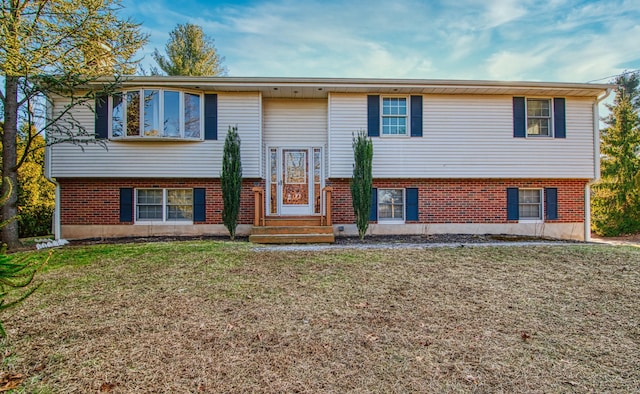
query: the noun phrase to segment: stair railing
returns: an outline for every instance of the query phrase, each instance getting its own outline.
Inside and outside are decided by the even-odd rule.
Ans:
[[[324,211],[321,218],[321,224],[325,226],[332,226],[332,212],[331,208],[332,204],[331,202],[332,198],[332,194],[333,188],[329,186],[327,186],[322,189],[323,198],[324,202]]]
[[[254,193],[254,226],[265,226],[265,190],[261,187],[253,187],[252,190]]]

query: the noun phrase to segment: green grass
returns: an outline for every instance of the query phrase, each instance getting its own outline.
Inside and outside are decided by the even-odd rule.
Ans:
[[[258,252],[245,243],[175,242],[67,247],[55,250],[45,272],[40,275],[43,285],[32,297],[3,316],[10,338],[2,344],[3,372],[26,375],[19,392],[98,392],[105,387],[117,392],[635,392],[640,390],[640,310],[636,297],[640,292],[640,248],[585,245],[561,245],[546,247],[494,247],[369,250],[344,249],[318,252]],[[31,253],[34,258],[45,258],[47,251]]]

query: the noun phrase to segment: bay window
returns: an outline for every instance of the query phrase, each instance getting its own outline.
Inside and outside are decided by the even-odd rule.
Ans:
[[[173,90],[157,89],[142,89],[119,92],[110,97],[110,129],[112,138],[133,138],[138,137],[188,139],[198,140],[202,138],[203,132],[203,102],[201,94]]]

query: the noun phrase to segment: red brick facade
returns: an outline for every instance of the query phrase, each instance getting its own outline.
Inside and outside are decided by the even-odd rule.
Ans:
[[[507,187],[530,188],[558,188],[558,219],[546,222],[557,223],[584,223],[584,188],[587,180],[581,179],[376,179],[373,186],[379,188],[419,188],[419,223],[506,223],[506,191]],[[86,179],[57,179],[61,186],[61,225],[113,225],[122,224],[119,219],[119,193],[121,188],[206,188],[206,224],[221,224],[222,198],[219,179]],[[349,224],[354,223],[349,185],[349,179],[329,179],[326,186],[333,186],[332,210],[334,224]],[[251,189],[255,186],[264,187],[264,179],[246,179],[243,184],[239,224],[252,224],[254,215],[254,196]]]
[[[528,188],[558,188],[558,220],[544,220],[551,223],[573,223],[584,222],[584,188],[588,180],[584,179],[376,179],[373,186],[377,188],[419,188],[419,223],[509,223],[506,219],[506,191],[507,187]],[[333,202],[332,206],[334,223],[354,223],[354,218],[348,179],[332,179],[326,184],[333,187]]]
[[[119,219],[119,198],[120,188],[205,188],[206,210],[206,224],[221,224],[223,203],[219,179],[101,179],[97,178],[83,179],[57,179],[61,186],[60,190],[61,202],[61,225],[130,224],[132,223],[121,223]],[[254,205],[254,196],[251,189],[255,186],[264,186],[264,181],[259,179],[244,179],[241,197],[241,206],[239,224],[249,224],[253,223]]]

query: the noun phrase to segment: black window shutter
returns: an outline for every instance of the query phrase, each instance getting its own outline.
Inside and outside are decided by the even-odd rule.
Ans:
[[[565,98],[554,98],[554,138],[566,138],[566,127],[565,104]]]
[[[545,188],[545,215],[547,220],[557,220],[558,218],[557,190],[557,188]]]
[[[120,188],[119,204],[120,206],[120,222],[133,222],[133,188]]]
[[[423,96],[411,96],[411,137],[423,137]]]
[[[406,220],[411,221],[418,221],[419,219],[418,188],[406,188]]]
[[[518,188],[507,188],[507,220],[519,220],[519,195]]]
[[[206,188],[193,188],[193,222],[206,222],[206,207],[205,196]]]
[[[218,127],[217,104],[218,106],[217,94],[205,94],[205,110],[204,123],[205,131],[204,136],[205,140],[217,140],[218,136]]]
[[[513,136],[517,138],[526,138],[526,120],[525,97],[513,97],[513,117],[514,127]]]
[[[98,94],[95,99],[95,131],[96,139],[108,139],[108,96],[104,94]]]
[[[377,193],[377,188],[372,188],[372,197],[371,195],[372,202],[371,207],[369,220],[372,221],[377,221]]]
[[[380,136],[380,95],[369,95],[367,100],[368,108],[368,137],[376,137]]]

